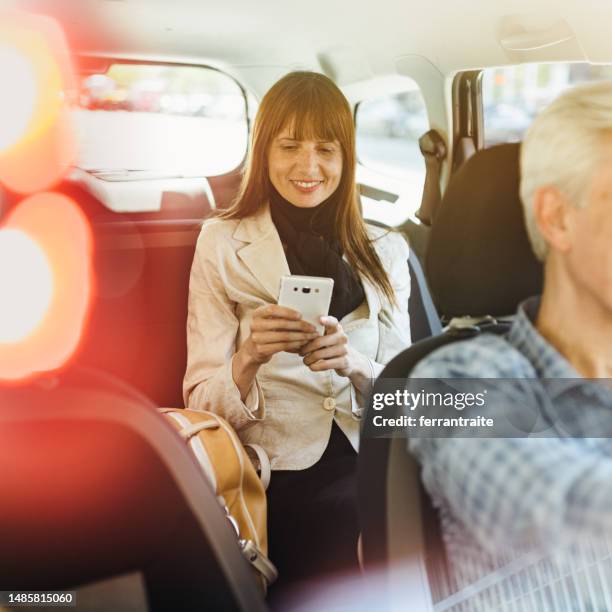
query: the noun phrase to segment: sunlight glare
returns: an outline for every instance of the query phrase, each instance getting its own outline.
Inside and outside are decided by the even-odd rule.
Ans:
[[[35,76],[31,62],[21,53],[17,49],[5,44],[0,44],[0,78],[7,87],[0,99],[0,116],[2,120],[0,124],[0,151],[6,150],[21,140],[27,132],[33,117],[37,98],[37,89]]]
[[[53,292],[53,276],[49,262],[42,248],[23,231],[12,229],[0,230],[0,293],[3,297],[0,301],[0,343],[13,343],[21,341],[33,332],[42,321],[49,308]]]

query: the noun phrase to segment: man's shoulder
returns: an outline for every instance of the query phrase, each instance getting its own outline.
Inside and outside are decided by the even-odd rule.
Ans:
[[[533,366],[526,356],[506,340],[504,336],[486,333],[477,337],[452,343],[435,350],[420,362],[411,373],[412,378],[530,378],[537,377]]]

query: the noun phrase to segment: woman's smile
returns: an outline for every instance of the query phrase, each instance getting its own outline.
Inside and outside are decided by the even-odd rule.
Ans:
[[[270,181],[279,194],[293,205],[302,208],[311,208],[319,205],[333,194],[339,186],[343,169],[343,155],[339,141],[297,140],[289,129],[285,127],[272,142],[268,156],[268,168]]]
[[[323,180],[310,180],[308,181],[304,180],[300,180],[290,179],[290,181],[297,190],[303,193],[311,193],[317,190],[324,182]]]

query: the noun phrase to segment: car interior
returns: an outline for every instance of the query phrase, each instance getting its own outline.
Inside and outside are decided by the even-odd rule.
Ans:
[[[0,472],[6,477],[0,513],[2,589],[76,589],[80,608],[95,610],[266,610],[266,601],[197,463],[155,408],[183,406],[182,385],[187,353],[185,328],[191,263],[203,219],[230,205],[239,187],[251,124],[263,93],[284,74],[297,69],[321,71],[337,83],[353,107],[357,133],[358,179],[365,221],[403,233],[410,247],[411,295],[409,305],[412,346],[387,364],[374,389],[408,376],[418,362],[436,348],[483,333],[505,333],[520,300],[540,292],[543,273],[528,244],[518,192],[520,140],[530,121],[547,102],[575,83],[612,77],[612,44],[608,29],[612,6],[570,0],[523,2],[426,3],[385,0],[370,6],[314,0],[303,6],[271,0],[253,4],[240,0],[215,3],[192,0],[10,0],[0,5],[53,18],[64,31],[79,86],[69,96],[80,146],[78,161],[51,189],[76,201],[92,230],[94,294],[80,342],[66,369],[28,383],[0,382],[1,423]],[[461,610],[468,599],[486,610],[488,582],[462,594],[447,579],[438,517],[420,482],[418,462],[408,454],[405,438],[365,438],[361,439],[358,472],[365,597],[346,593],[342,604],[327,602],[326,609],[426,610]],[[4,184],[0,174],[0,222],[24,197]],[[305,596],[295,610],[323,609]],[[149,486],[131,487],[134,478]]]

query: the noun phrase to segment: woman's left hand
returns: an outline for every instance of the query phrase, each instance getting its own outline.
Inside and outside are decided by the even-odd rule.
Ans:
[[[369,371],[366,358],[350,346],[348,337],[335,317],[329,316],[323,316],[320,320],[325,327],[325,335],[315,338],[302,347],[299,353],[304,357],[303,362],[313,371],[335,370],[338,375],[351,378],[358,374],[367,376]]]

